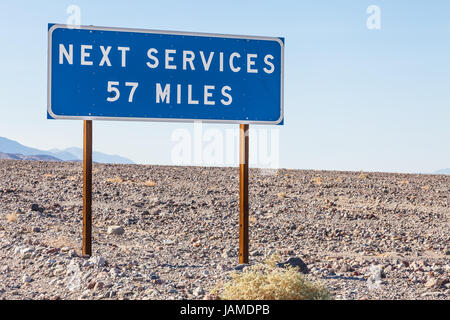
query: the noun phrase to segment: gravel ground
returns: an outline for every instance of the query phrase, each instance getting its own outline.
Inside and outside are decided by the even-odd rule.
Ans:
[[[215,168],[93,164],[93,254],[91,258],[81,256],[82,222],[82,168],[80,163],[0,160],[0,299],[208,299],[210,290],[226,282],[238,261],[239,172],[237,168]],[[449,228],[450,206],[450,176],[295,170],[280,170],[271,173],[257,169],[250,169],[250,263],[257,263],[276,252],[285,260],[295,257],[303,260],[310,272],[304,277],[325,284],[337,299],[450,299],[450,243]]]

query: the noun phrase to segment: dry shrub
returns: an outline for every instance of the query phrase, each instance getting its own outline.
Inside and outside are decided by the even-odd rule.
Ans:
[[[106,180],[107,182],[112,183],[123,183],[123,179],[119,177],[113,177],[115,178],[110,178]]]
[[[17,222],[18,218],[18,215],[15,213],[10,213],[12,214],[7,214],[6,217],[8,222]]]
[[[45,176],[43,177],[50,178],[54,177],[53,174],[47,173],[43,175]]]
[[[311,178],[310,182],[311,182],[316,185],[321,185],[323,181],[324,180],[320,177],[313,177],[315,178]]]
[[[338,176],[335,180],[335,182],[339,183],[343,182],[343,177],[342,176]]]
[[[145,186],[152,187],[156,186],[157,183],[153,181],[149,180],[147,180],[144,184]]]
[[[398,182],[400,183],[398,184],[403,185],[407,184],[410,182],[407,180],[402,180]]]
[[[427,191],[425,190],[428,190],[430,189],[430,186],[428,185],[424,186],[420,189]]]
[[[368,174],[361,172],[358,177],[360,178],[358,179],[367,179],[368,178]]]
[[[280,193],[277,193],[277,197],[280,198],[286,198],[287,197],[286,193],[282,192],[278,192]]]
[[[331,299],[331,295],[325,287],[305,280],[301,273],[296,268],[290,267],[283,268],[277,267],[278,257],[273,254],[265,263],[252,266],[246,268],[241,272],[235,272],[231,274],[231,280],[224,285],[221,294],[213,293],[220,296],[222,300],[320,300]]]
[[[79,248],[80,243],[78,243],[70,237],[64,235],[60,235],[56,238],[52,238],[52,239],[48,241],[43,241],[46,243],[51,246],[55,248],[61,248],[59,249],[66,247],[73,249],[77,252],[78,255],[81,255],[81,251]]]

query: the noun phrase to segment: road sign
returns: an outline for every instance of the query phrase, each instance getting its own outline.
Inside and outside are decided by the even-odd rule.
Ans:
[[[76,27],[49,23],[48,43],[48,117],[56,119],[165,121],[195,121],[252,124],[283,124],[283,95],[284,39],[280,38],[146,30],[87,26]]]

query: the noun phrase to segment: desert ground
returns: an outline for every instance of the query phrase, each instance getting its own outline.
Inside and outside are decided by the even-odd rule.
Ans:
[[[81,256],[82,232],[82,164],[74,162],[55,162],[0,160],[0,299],[212,299],[211,290],[221,287],[229,278],[231,272],[240,272],[238,267],[239,168],[216,168],[94,164],[93,183],[93,257]],[[280,262],[299,257],[307,266],[306,278],[327,286],[335,299],[450,299],[450,176],[299,170],[281,170],[270,172],[259,169],[250,169],[250,264],[258,263],[275,253],[280,256]]]

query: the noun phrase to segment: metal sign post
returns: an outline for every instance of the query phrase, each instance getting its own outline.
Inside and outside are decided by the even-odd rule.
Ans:
[[[92,184],[92,120],[84,120],[83,162],[83,244],[82,251],[83,255],[92,256]]]
[[[249,212],[248,189],[248,173],[249,151],[249,124],[240,124],[240,213],[239,236],[239,264],[247,264],[249,261]]]

